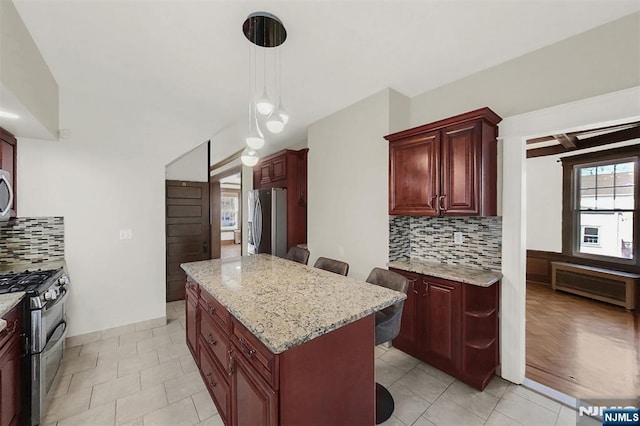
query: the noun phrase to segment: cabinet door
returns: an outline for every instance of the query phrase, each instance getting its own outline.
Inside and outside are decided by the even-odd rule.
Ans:
[[[18,425],[19,416],[21,411],[21,393],[20,368],[21,362],[20,351],[21,347],[18,334],[8,343],[4,347],[0,353],[0,426],[11,426]]]
[[[286,154],[271,160],[271,181],[273,182],[282,181],[286,180],[287,176],[287,158]]]
[[[264,425],[267,426],[271,425],[275,426],[278,422],[278,407],[277,394],[266,382],[244,359],[242,355],[236,353],[232,353],[233,371],[231,387],[232,401],[232,417],[233,425],[244,426]]]
[[[460,336],[461,288],[459,283],[428,277],[424,277],[422,282],[425,290],[422,299],[423,303],[421,309],[425,316],[423,323],[425,327],[424,352],[424,359],[434,366],[447,372],[456,372],[459,368],[461,334]]]
[[[393,341],[393,346],[415,357],[420,357],[420,348],[421,336],[419,319],[420,315],[418,308],[418,303],[422,295],[424,287],[422,284],[422,276],[420,275],[398,270],[392,270],[406,277],[409,281],[409,285],[407,293],[407,297],[404,302],[401,323],[401,328],[399,334]]]
[[[444,214],[459,215],[480,215],[480,209],[479,205],[480,185],[479,168],[480,170],[481,120],[477,120],[456,125],[445,128],[442,133],[442,187],[440,195],[444,198],[440,201],[444,209]]]
[[[186,342],[197,364],[199,364],[197,346],[198,326],[197,328],[198,320],[198,304],[189,290],[186,293]]]
[[[272,161],[270,160],[259,162],[254,168],[254,189],[262,189],[261,186],[265,185],[270,183],[272,179]]]
[[[434,131],[390,143],[389,198],[389,214],[437,215],[437,198],[439,194],[440,176],[440,131]]]

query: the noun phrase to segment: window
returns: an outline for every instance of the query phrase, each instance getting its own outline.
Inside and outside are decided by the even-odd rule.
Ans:
[[[221,230],[234,230],[239,228],[238,218],[239,214],[239,194],[234,192],[223,192],[221,195]]]
[[[604,260],[616,263],[638,263],[638,253],[633,250],[638,244],[638,202],[639,186],[638,165],[640,154],[640,144],[628,147],[562,158],[564,179],[563,198],[563,254]]]

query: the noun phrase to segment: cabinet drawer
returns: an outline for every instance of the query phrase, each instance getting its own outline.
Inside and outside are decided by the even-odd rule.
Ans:
[[[216,362],[212,359],[208,351],[200,345],[199,353],[200,363],[200,369],[205,385],[211,396],[225,424],[230,424],[229,419],[231,404],[231,398],[230,387],[227,382],[225,374],[216,366]]]
[[[277,357],[249,331],[239,322],[234,320],[233,334],[231,339],[234,343],[237,349],[254,369],[266,380],[273,389],[278,390],[277,376]]]
[[[207,347],[218,361],[222,369],[224,369],[227,362],[229,346],[229,341],[226,333],[221,330],[215,323],[212,317],[206,313],[201,316],[200,333],[201,338],[200,343],[201,347]]]
[[[200,294],[200,305],[203,312],[208,314],[215,321],[217,325],[221,327],[224,332],[229,332],[231,328],[231,317],[227,310],[213,297],[206,291],[202,291]]]
[[[185,285],[186,291],[191,293],[193,300],[197,301],[199,294],[200,290],[199,286],[194,280],[189,277],[187,277],[186,283]]]
[[[7,321],[7,325],[5,329],[0,332],[0,350],[7,344],[11,342],[13,338],[15,338],[20,335],[21,331],[21,308],[22,304],[20,304],[11,310],[3,319]]]

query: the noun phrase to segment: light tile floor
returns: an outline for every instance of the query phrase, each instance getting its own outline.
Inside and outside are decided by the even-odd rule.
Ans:
[[[71,426],[127,425],[131,426],[180,425],[223,425],[219,415],[207,392],[185,343],[184,301],[167,303],[167,324],[159,327],[156,322],[150,321],[147,328],[139,325],[122,327],[74,341],[84,344],[66,348],[62,375],[57,384],[45,416],[44,425]],[[396,407],[393,415],[384,425],[488,425],[536,425],[544,426],[576,425],[576,414],[574,410],[520,386],[515,385],[496,377],[483,392],[479,392],[436,369],[395,349],[381,346],[375,348],[376,380],[388,388],[394,397]]]

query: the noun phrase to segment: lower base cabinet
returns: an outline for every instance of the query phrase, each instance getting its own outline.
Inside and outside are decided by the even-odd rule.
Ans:
[[[187,290],[187,340],[190,348],[195,347],[194,356],[202,377],[224,423],[228,426],[286,425],[324,426],[329,424],[372,425],[375,421],[374,336],[374,316],[370,315],[357,321],[278,354],[273,353],[202,287],[198,290],[193,287],[194,282],[188,277],[192,292]],[[196,345],[188,342],[195,333],[198,339]],[[189,298],[197,294],[197,303],[192,304]]]
[[[22,407],[22,385],[21,374],[22,352],[23,347],[21,335],[22,329],[22,308],[20,304],[5,316],[8,324],[6,328],[0,333],[0,426],[16,426],[20,424],[21,409]]]
[[[467,284],[395,269],[390,269],[404,276],[409,280],[409,287],[401,322],[401,330],[397,338],[393,340],[393,346],[443,371],[480,390],[484,389],[493,376],[499,363],[498,329],[499,283],[484,287]]]

